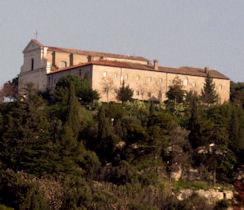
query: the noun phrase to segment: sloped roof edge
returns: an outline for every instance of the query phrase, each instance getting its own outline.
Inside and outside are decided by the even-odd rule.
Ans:
[[[171,67],[159,66],[157,71],[154,69],[152,65],[146,65],[133,63],[125,62],[113,61],[103,60],[99,60],[97,61],[93,61],[81,64],[68,67],[59,70],[54,72],[50,72],[49,74],[54,74],[59,72],[73,69],[89,65],[99,65],[115,67],[125,68],[142,70],[163,72],[174,74],[180,74],[184,75],[195,76],[205,77],[208,75],[207,74],[204,68],[188,67],[181,67],[177,68],[175,67]],[[211,77],[221,79],[229,80],[229,78],[216,70],[210,70],[212,69],[208,70],[208,71]]]
[[[142,61],[149,61],[149,60],[141,56],[136,56],[120,54],[113,53],[109,53],[96,51],[82,50],[78,49],[66,48],[61,47],[45,46],[51,51],[57,51],[61,52],[70,53],[86,55],[105,57],[110,57],[115,58],[126,59]]]

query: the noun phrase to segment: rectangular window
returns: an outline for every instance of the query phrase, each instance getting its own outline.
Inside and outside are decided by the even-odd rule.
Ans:
[[[151,97],[151,92],[148,92],[147,96],[148,94],[148,97]]]
[[[189,85],[188,84],[188,79],[184,79],[183,84],[185,86]]]
[[[31,70],[34,70],[34,59],[32,57],[31,62]]]
[[[136,95],[139,96],[140,95],[138,90],[137,92],[136,90]]]
[[[103,75],[105,78],[107,76],[107,72],[104,72]]]
[[[162,97],[162,91],[159,91],[158,97],[159,96],[161,99]]]

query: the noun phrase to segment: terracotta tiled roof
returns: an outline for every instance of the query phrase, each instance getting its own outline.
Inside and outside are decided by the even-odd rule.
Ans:
[[[179,74],[206,77],[207,75],[206,70],[202,68],[188,67],[178,67],[180,68],[173,67],[169,67],[159,66],[157,71],[154,69],[152,65],[146,65],[133,63],[125,62],[114,61],[104,60],[96,60],[98,61],[93,61],[73,66],[68,67],[66,68],[60,69],[57,71],[49,73],[50,74],[51,74],[62,71],[69,70],[80,67],[90,65],[100,65],[116,67],[134,69],[142,70],[155,71],[164,72],[166,73]],[[211,77],[216,78],[229,80],[229,78],[219,72],[215,70],[210,69],[208,71]]]
[[[149,61],[149,60],[141,56],[124,55],[120,54],[110,53],[102,52],[92,51],[76,49],[68,48],[59,47],[47,46],[43,45],[42,43],[35,39],[32,39],[33,43],[34,42],[41,47],[47,47],[49,51],[53,51],[69,53],[85,55],[89,56],[106,57],[116,58],[125,59],[135,60],[142,61]]]
[[[78,54],[90,56],[107,57],[117,58],[124,59],[136,60],[143,61],[147,61],[149,60],[145,58],[140,56],[136,56],[126,55],[110,53],[101,52],[93,51],[81,50],[77,49],[65,48],[59,47],[45,46],[48,47],[48,50],[53,51],[63,52],[68,53]]]
[[[42,43],[35,39],[32,39],[32,41],[41,47],[45,47],[44,46]]]
[[[176,68],[164,67],[160,66],[159,69],[159,71],[163,71],[163,72],[179,74],[195,76],[206,77],[207,75],[207,71],[210,75],[210,76],[214,78],[225,79],[229,80],[229,78],[225,76],[225,75],[221,73],[216,70],[210,69],[206,71],[204,68],[188,67],[182,67]]]

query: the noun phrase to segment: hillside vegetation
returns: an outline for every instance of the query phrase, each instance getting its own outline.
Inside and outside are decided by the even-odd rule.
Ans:
[[[177,82],[169,89],[167,102],[163,103],[135,101],[128,97],[121,95],[119,97],[123,103],[103,103],[97,102],[99,95],[89,87],[89,81],[73,76],[69,76],[60,80],[52,93],[47,92],[41,93],[33,89],[32,85],[27,85],[25,97],[16,97],[10,102],[0,103],[0,204],[1,208],[12,209],[151,209],[223,209],[232,203],[223,200],[215,204],[210,204],[204,198],[194,194],[183,200],[177,200],[176,195],[179,190],[184,188],[199,189],[207,189],[215,187],[226,189],[231,189],[238,176],[237,171],[243,166],[244,154],[244,113],[243,104],[244,98],[240,84],[232,84],[232,90],[231,101],[220,105],[215,103],[217,99],[213,90],[203,90],[202,97],[195,94],[182,92],[181,85]],[[132,91],[128,90],[117,90],[119,94],[127,93],[131,96]]]

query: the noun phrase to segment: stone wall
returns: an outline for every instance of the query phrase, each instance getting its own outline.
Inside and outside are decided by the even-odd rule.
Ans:
[[[56,51],[55,54],[55,66],[53,66],[53,51],[47,47],[39,45],[31,40],[23,52],[24,54],[24,62],[19,77],[19,93],[24,88],[26,83],[32,82],[38,90],[44,90],[47,88],[53,89],[57,81],[62,77],[69,74],[74,74],[82,76],[88,67],[90,73],[92,84],[92,88],[97,90],[100,93],[101,101],[116,101],[116,92],[121,86],[123,81],[134,90],[133,98],[141,100],[151,100],[162,101],[166,100],[166,93],[176,77],[182,81],[183,87],[186,91],[194,90],[200,95],[205,81],[205,77],[193,76],[181,74],[176,74],[163,72],[156,70],[149,70],[133,69],[109,66],[101,65],[87,65],[92,67],[83,66],[63,71],[59,71],[60,68],[68,67],[72,64],[70,60],[71,53]],[[89,56],[75,53],[73,55],[73,65],[84,63],[88,63],[89,59],[95,60],[101,59],[115,61],[130,62],[142,64],[147,64],[147,61],[143,61],[123,58],[103,57],[96,56],[89,58]],[[219,96],[219,102],[222,103],[229,100],[230,90],[230,82],[229,80],[213,78],[215,84],[216,90]],[[32,58],[34,62],[34,67],[32,64]],[[53,72],[53,74],[48,74]]]
[[[230,190],[209,189],[208,190],[198,189],[200,190],[186,189],[181,189],[177,194],[177,198],[178,200],[182,200],[186,199],[192,195],[194,193],[195,193],[201,197],[205,198],[209,204],[215,204],[216,202],[224,199],[231,200],[234,198],[234,193]]]
[[[35,88],[39,90],[45,90],[47,87],[47,74],[46,76],[47,68],[46,70],[47,64],[47,60],[45,59],[46,53],[46,48],[42,48],[36,44],[34,43],[30,43],[23,52],[24,54],[24,59],[20,74],[19,75],[19,84],[18,89],[19,87],[19,93],[22,93],[27,83],[33,83]]]
[[[48,74],[47,77],[48,82],[47,85],[48,89],[53,90],[55,89],[56,84],[58,81],[60,79],[65,76],[70,75],[75,75],[79,76],[83,78],[87,72],[90,76],[90,80],[92,80],[92,67],[91,65],[87,65],[89,66],[80,67],[64,71],[53,73]]]
[[[94,65],[93,70],[93,76],[92,87],[97,90],[100,94],[102,101],[116,101],[116,93],[115,91],[121,87],[123,81],[131,87],[134,91],[133,98],[141,100],[157,100],[162,101],[166,100],[166,93],[176,77],[180,79],[183,84],[183,88],[187,91],[191,90],[195,91],[200,95],[204,85],[205,81],[205,77],[201,77],[186,75],[168,73],[157,71],[148,71],[144,70],[115,67],[98,65]],[[213,80],[215,84],[216,90],[219,96],[219,102],[222,103],[229,100],[230,88],[230,81],[228,80],[214,78]],[[107,95],[106,88],[110,89]]]

